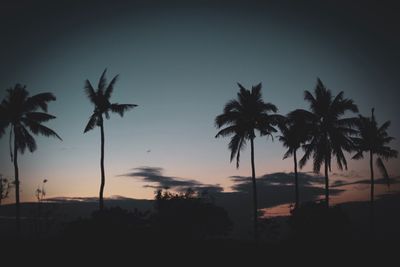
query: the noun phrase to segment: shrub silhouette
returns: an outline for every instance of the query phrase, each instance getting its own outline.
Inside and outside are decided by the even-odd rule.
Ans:
[[[93,242],[106,240],[109,241],[134,240],[138,242],[149,243],[158,243],[162,240],[167,240],[170,238],[184,240],[197,240],[227,235],[231,228],[232,224],[226,212],[223,208],[215,206],[209,198],[203,197],[199,197],[192,191],[180,194],[175,194],[161,190],[156,193],[155,207],[153,212],[148,211],[142,212],[136,209],[132,212],[118,207],[107,208],[93,212],[90,218],[82,219],[67,224],[63,232],[63,236],[70,241],[75,240],[80,240]]]
[[[291,215],[289,219],[289,225],[292,231],[292,238],[302,242],[306,240],[309,241],[320,242],[324,243],[329,242],[341,241],[350,238],[350,222],[346,213],[342,210],[340,206],[335,206],[327,208],[324,202],[306,202],[308,203],[301,204],[300,207],[291,211]]]
[[[141,212],[136,209],[132,212],[118,207],[113,207],[95,211],[92,213],[90,218],[82,219],[82,218],[68,224],[65,228],[63,234],[68,239],[88,241],[106,240],[108,241],[129,239],[133,238],[138,239],[144,239],[145,235],[148,234],[148,216],[149,212]]]
[[[215,205],[210,198],[198,196],[195,192],[189,189],[187,192],[178,194],[160,190],[156,192],[155,212],[152,216],[152,224],[155,230],[160,237],[171,237],[185,239],[204,239],[214,237],[219,237],[227,235],[231,229],[232,223],[228,216],[227,212],[222,208]]]

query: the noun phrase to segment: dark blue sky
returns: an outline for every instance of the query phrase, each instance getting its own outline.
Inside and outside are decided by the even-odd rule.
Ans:
[[[43,178],[49,179],[49,195],[92,196],[97,194],[99,179],[99,132],[95,131],[82,135],[92,107],[82,91],[85,78],[96,83],[105,66],[109,70],[108,77],[121,74],[113,95],[114,102],[139,104],[138,108],[126,114],[123,120],[114,115],[106,124],[106,168],[107,178],[106,195],[125,195],[139,198],[152,196],[152,189],[142,189],[142,184],[135,179],[118,177],[133,168],[147,166],[163,168],[166,175],[198,180],[206,184],[230,185],[229,175],[249,175],[248,151],[242,154],[242,167],[238,170],[229,162],[228,139],[215,139],[214,117],[220,113],[224,104],[235,96],[238,90],[236,82],[240,82],[247,87],[262,82],[264,99],[277,105],[282,115],[294,109],[307,107],[303,99],[303,90],[313,90],[318,76],[335,93],[344,90],[345,96],[355,99],[362,114],[369,115],[370,109],[375,106],[378,121],[392,120],[390,134],[399,139],[400,127],[398,118],[400,43],[398,8],[393,2],[357,1],[269,1],[260,2],[238,1],[194,1],[189,4],[184,1],[121,1],[59,1],[55,3],[40,1],[6,1],[1,4],[0,85],[3,97],[6,89],[18,82],[26,84],[32,94],[49,90],[57,96],[57,102],[51,104],[48,110],[58,118],[49,124],[63,137],[63,142],[38,137],[38,152],[23,155],[20,163],[24,199],[31,199],[35,188]],[[257,174],[292,170],[292,160],[281,160],[284,150],[277,141],[258,139],[256,145]],[[12,165],[9,160],[7,137],[0,140],[1,174],[12,177]],[[351,173],[368,174],[368,164],[363,161],[351,161],[348,166]],[[391,175],[400,175],[399,159],[389,164]],[[400,143],[396,140],[393,145],[400,150]]]

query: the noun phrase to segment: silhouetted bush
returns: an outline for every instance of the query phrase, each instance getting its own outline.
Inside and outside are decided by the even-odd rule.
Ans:
[[[69,223],[65,228],[64,235],[67,239],[88,240],[123,240],[133,238],[136,240],[144,239],[149,233],[149,212],[141,212],[136,209],[132,213],[119,207],[113,207],[99,211],[101,210],[94,211],[89,219],[82,219]]]
[[[227,213],[223,208],[215,206],[211,199],[204,196],[200,197],[190,190],[183,194],[174,194],[167,191],[158,191],[156,195],[155,208],[153,212],[141,212],[136,209],[132,212],[116,207],[93,212],[90,218],[77,220],[68,224],[63,232],[65,238],[75,240],[88,240],[92,241],[99,240],[118,241],[131,239],[140,242],[154,242],[158,243],[163,240],[167,240],[171,238],[183,240],[199,240],[214,237],[220,237],[226,235],[230,231],[232,224]]]
[[[351,231],[350,228],[350,222],[346,213],[342,210],[340,206],[335,206],[327,208],[325,202],[309,202],[301,205],[299,208],[292,210],[289,220],[289,226],[291,227],[292,239],[299,241],[312,241],[325,243],[345,240],[350,238]]]
[[[176,194],[160,190],[156,193],[155,212],[151,218],[154,229],[161,237],[170,237],[188,239],[203,239],[213,237],[219,237],[227,235],[231,229],[232,223],[228,216],[227,212],[222,208],[215,205],[210,198],[198,195],[193,191],[189,189],[186,193]]]

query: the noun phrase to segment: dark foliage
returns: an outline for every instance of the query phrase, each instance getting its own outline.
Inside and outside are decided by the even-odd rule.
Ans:
[[[232,225],[225,209],[216,206],[208,199],[196,195],[190,191],[184,194],[174,194],[167,191],[158,191],[156,197],[156,205],[153,212],[148,211],[142,212],[136,209],[132,212],[119,207],[107,208],[102,211],[98,210],[92,213],[91,217],[86,219],[80,219],[68,224],[63,232],[63,236],[69,240],[80,240],[93,242],[97,240],[118,241],[134,240],[149,243],[153,242],[158,243],[168,239],[181,240],[199,240],[227,235]]]
[[[156,195],[155,212],[152,217],[152,223],[156,232],[161,236],[185,239],[203,239],[213,237],[219,237],[227,235],[231,229],[232,225],[227,213],[224,209],[215,205],[212,200],[206,197],[198,197],[194,191],[189,190],[185,193],[175,194],[165,191],[159,190]]]
[[[69,223],[65,228],[63,232],[64,237],[69,240],[88,241],[106,240],[109,241],[122,241],[132,239],[143,239],[149,231],[149,212],[141,212],[135,209],[134,212],[130,212],[119,207],[105,208],[102,211],[98,210],[92,213],[91,217],[87,219],[82,219]]]
[[[340,206],[335,206],[327,208],[326,207],[325,203],[321,202],[305,202],[307,203],[301,204],[299,208],[292,210],[289,220],[289,225],[291,229],[292,238],[296,241],[305,242],[312,242],[316,244],[320,243],[340,242],[338,241],[349,240],[351,237],[351,227],[349,219],[347,215]]]

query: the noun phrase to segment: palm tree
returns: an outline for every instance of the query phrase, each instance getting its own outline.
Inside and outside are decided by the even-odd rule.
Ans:
[[[371,188],[370,189],[370,212],[371,226],[373,230],[374,197],[374,170],[373,159],[374,155],[378,156],[376,163],[383,175],[388,181],[389,186],[389,177],[382,159],[387,160],[391,158],[397,158],[399,152],[391,148],[388,145],[394,138],[388,135],[387,130],[392,122],[387,121],[380,126],[379,127],[374,115],[374,109],[372,109],[372,113],[370,118],[366,117],[360,115],[357,125],[358,132],[358,136],[352,138],[357,153],[353,157],[354,160],[362,159],[364,152],[369,153],[370,161]]]
[[[47,106],[48,102],[57,100],[52,93],[42,93],[30,96],[25,86],[17,84],[12,88],[7,89],[6,95],[1,104],[0,113],[1,122],[0,125],[0,137],[5,133],[5,129],[10,125],[10,133],[9,140],[11,161],[13,162],[15,174],[15,187],[16,209],[16,221],[17,233],[20,233],[20,199],[19,190],[20,184],[18,162],[18,152],[22,154],[28,149],[30,152],[34,152],[37,147],[36,142],[32,135],[32,134],[36,135],[40,134],[49,137],[55,137],[61,140],[58,134],[51,129],[43,125],[43,123],[56,118],[56,117],[47,113]],[[37,112],[38,108],[43,112]],[[12,143],[12,138],[14,142]]]
[[[113,78],[109,84],[108,84],[105,76],[107,69],[105,69],[101,76],[99,80],[98,86],[96,90],[94,89],[89,80],[86,80],[84,88],[86,94],[90,101],[94,106],[94,110],[84,130],[84,134],[85,133],[93,129],[97,126],[101,127],[100,128],[101,136],[101,157],[100,161],[101,173],[101,182],[99,196],[99,209],[103,211],[104,204],[103,199],[103,195],[105,183],[104,158],[104,144],[105,140],[104,133],[104,129],[103,114],[107,120],[110,118],[109,113],[118,113],[122,118],[125,112],[137,106],[138,105],[132,104],[126,104],[110,103],[110,98],[114,88],[114,86],[118,78],[118,74]]]
[[[349,111],[358,113],[358,109],[353,100],[344,97],[344,92],[342,91],[333,98],[331,91],[327,89],[319,78],[314,93],[314,97],[309,91],[305,91],[304,98],[310,105],[311,112],[301,110],[307,117],[307,119],[312,126],[310,133],[312,137],[303,147],[305,153],[299,163],[301,169],[313,155],[313,168],[314,172],[319,172],[323,163],[325,168],[325,201],[328,208],[329,206],[329,171],[331,171],[331,159],[336,157],[337,165],[340,170],[347,169],[347,162],[344,155],[344,151],[348,152],[352,151],[353,146],[350,137],[356,132],[353,128],[357,119],[355,118],[343,118],[344,114]]]
[[[307,114],[303,114],[299,109],[288,114],[286,118],[284,123],[280,126],[281,135],[278,137],[279,139],[287,150],[284,155],[283,159],[293,156],[294,163],[295,185],[295,209],[299,207],[299,186],[298,179],[297,156],[297,150],[310,138],[309,133],[311,125],[307,124],[308,120],[304,119]]]
[[[236,99],[229,101],[225,106],[222,114],[218,115],[215,119],[216,128],[221,129],[217,134],[216,137],[232,136],[228,147],[231,152],[230,161],[236,158],[236,167],[239,168],[240,154],[249,139],[251,146],[251,162],[252,174],[253,196],[254,233],[255,241],[258,237],[257,221],[258,213],[256,179],[254,157],[254,140],[256,136],[255,132],[258,131],[261,136],[269,136],[278,131],[273,127],[278,124],[282,118],[282,116],[268,113],[277,113],[277,107],[270,103],[266,103],[262,100],[261,87],[261,83],[252,87],[251,91],[246,89],[238,82],[240,90]]]

